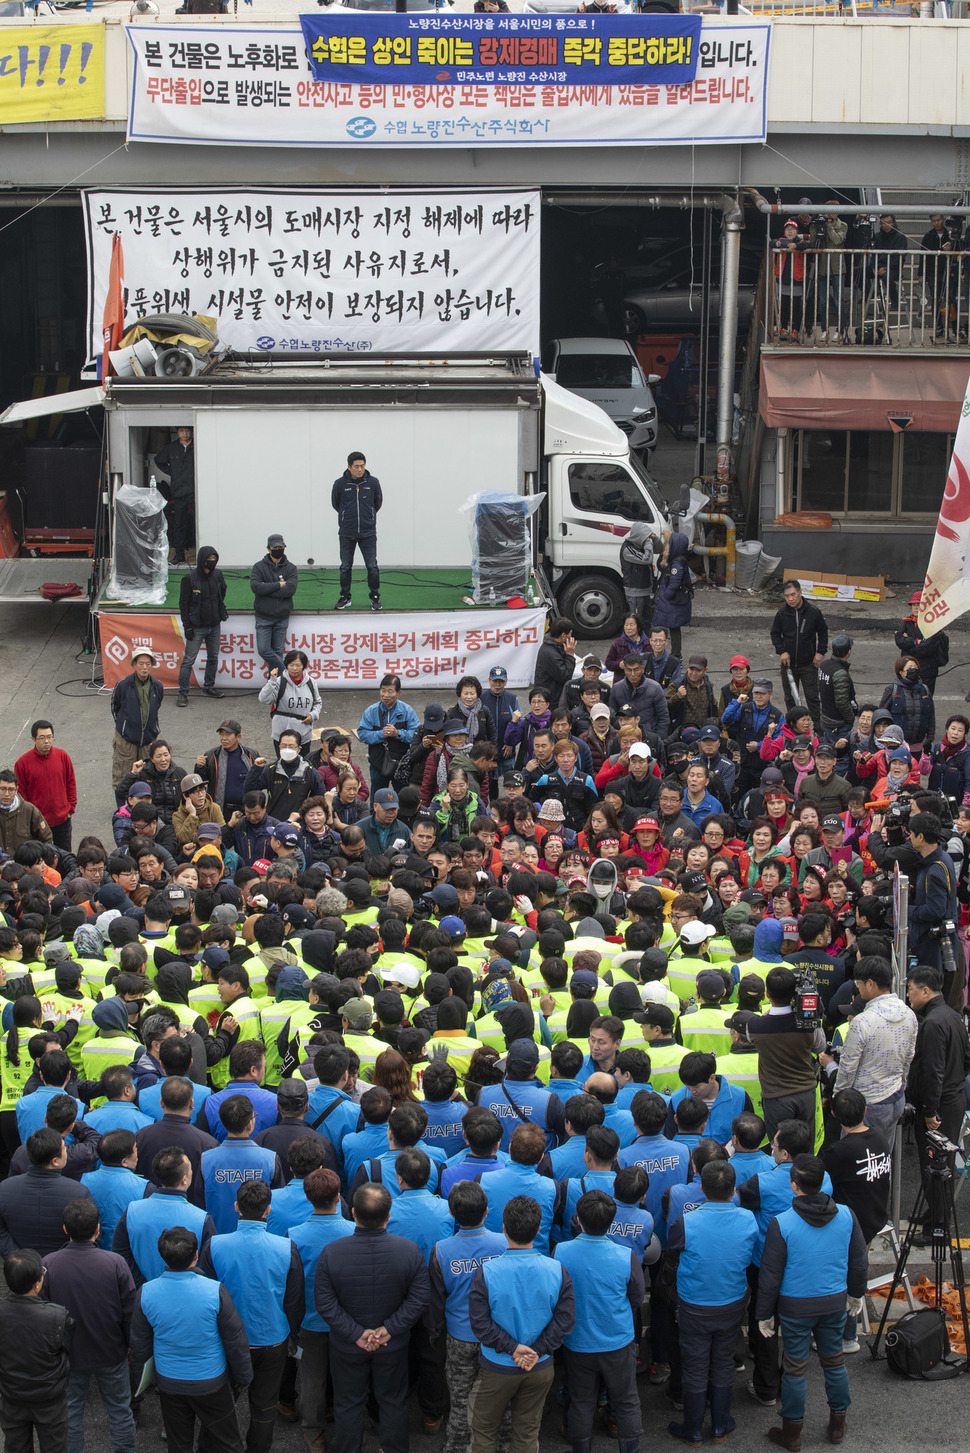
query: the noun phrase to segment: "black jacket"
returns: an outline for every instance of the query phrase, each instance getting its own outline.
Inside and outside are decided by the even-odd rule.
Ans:
[[[401,1236],[356,1228],[355,1234],[327,1247],[319,1259],[314,1284],[315,1305],[344,1351],[359,1351],[354,1345],[365,1329],[384,1327],[391,1337],[386,1350],[393,1351],[405,1347],[411,1327],[420,1320],[430,1300],[430,1285],[427,1267],[418,1246]]]
[[[795,610],[786,603],[776,612],[770,632],[772,644],[777,655],[787,653],[795,666],[808,666],[816,653],[825,656],[828,646],[828,627],[820,610],[808,600],[803,600],[802,605]]]
[[[286,821],[292,813],[298,812],[307,798],[323,795],[324,788],[316,771],[301,757],[287,771],[287,765],[278,760],[263,767],[251,766],[245,785],[246,791],[263,790],[268,793],[268,815],[279,821]]]
[[[16,1249],[31,1248],[43,1256],[64,1246],[66,1238],[63,1228],[63,1209],[71,1200],[90,1198],[90,1192],[76,1181],[55,1171],[32,1166],[25,1174],[8,1178],[0,1187],[0,1255],[5,1255]]]
[[[3,1368],[4,1395],[17,1403],[48,1405],[63,1395],[69,1371],[68,1353],[72,1327],[71,1317],[64,1307],[27,1296],[11,1296],[0,1301],[0,1364]]]
[[[293,607],[293,600],[298,584],[298,568],[284,556],[279,562],[272,561],[267,553],[252,566],[250,577],[250,587],[254,596],[254,611],[256,616],[268,620],[287,620]],[[282,577],[283,585],[278,584]]]
[[[217,1147],[217,1142],[212,1136],[193,1125],[185,1117],[163,1114],[162,1119],[139,1130],[136,1135],[139,1164],[142,1168],[142,1174],[150,1176],[153,1158],[158,1152],[171,1146],[181,1149],[190,1160],[193,1170],[193,1181],[186,1198],[195,1206],[204,1209],[204,1192],[201,1174],[201,1158],[203,1151]]]
[[[947,1103],[962,1101],[965,1077],[970,1071],[970,1046],[962,1016],[948,1006],[941,995],[937,995],[918,1014],[919,1022],[915,1053],[908,1075],[906,1097],[923,1117],[938,1116]]]
[[[228,612],[225,604],[226,584],[222,571],[215,567],[209,572],[202,568],[207,559],[218,561],[218,553],[211,547],[203,546],[198,549],[196,567],[186,573],[181,581],[179,608],[183,626],[188,637],[190,631],[210,629],[228,618]]]
[[[70,1242],[67,1246],[45,1258],[47,1273],[43,1293],[48,1300],[68,1309],[75,1323],[70,1352],[71,1371],[91,1372],[116,1366],[127,1358],[128,1336],[136,1289],[131,1273],[121,1256],[90,1243]]]
[[[564,688],[572,679],[576,664],[574,655],[567,655],[561,643],[547,637],[539,647],[534,672],[534,685],[541,687],[545,693],[551,706],[555,706],[559,701]]]
[[[169,476],[170,483],[160,482],[160,489],[164,497],[175,499],[194,499],[195,485],[194,441],[184,446],[176,438],[165,446],[155,454],[155,463],[160,470]]]
[[[788,1247],[778,1225],[778,1219],[773,1217],[768,1227],[758,1279],[757,1318],[764,1321],[773,1315],[777,1307],[790,1316],[817,1317],[844,1310],[846,1292],[815,1296],[807,1295],[782,1297],[780,1288],[786,1269]],[[848,1296],[861,1297],[865,1294],[868,1271],[868,1256],[867,1247],[855,1215],[850,1209],[852,1228],[845,1270]],[[792,1210],[808,1224],[821,1230],[836,1216],[838,1209],[834,1200],[822,1191],[816,1194],[793,1197]]]
[[[331,503],[338,516],[338,535],[359,538],[375,535],[377,528],[377,515],[383,503],[380,481],[366,470],[359,480],[353,479],[348,469],[333,482]]]
[[[164,696],[164,687],[155,677],[149,677],[149,706],[146,721],[142,723],[140,707],[134,672],[120,680],[112,690],[111,706],[116,732],[128,742],[143,748],[160,736],[159,712]]]
[[[938,845],[931,854],[922,860],[912,880],[909,916],[910,941],[909,950],[919,964],[935,967],[941,974],[944,969],[940,939],[934,935],[945,921],[959,922],[957,891],[958,877],[953,861]],[[950,935],[958,971],[962,973],[963,957],[962,945],[955,932]]]

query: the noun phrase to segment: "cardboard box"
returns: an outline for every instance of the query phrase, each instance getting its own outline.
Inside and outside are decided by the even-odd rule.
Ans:
[[[784,579],[799,579],[806,598],[847,602],[879,603],[885,598],[885,582],[882,576],[867,577],[828,572],[813,572],[810,577],[791,568],[784,570]]]

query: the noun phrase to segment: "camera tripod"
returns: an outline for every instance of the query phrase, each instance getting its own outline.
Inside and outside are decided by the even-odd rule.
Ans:
[[[931,1145],[928,1149],[929,1163],[925,1169],[887,1295],[887,1301],[876,1333],[870,1344],[871,1358],[877,1360],[896,1289],[902,1285],[915,1235],[926,1220],[931,1226],[931,1249],[936,1307],[942,1308],[944,1272],[948,1260],[952,1284],[959,1297],[964,1343],[967,1352],[961,1360],[947,1363],[952,1375],[970,1370],[970,1319],[968,1315],[966,1285],[955,1202],[953,1160],[957,1148],[944,1152]]]

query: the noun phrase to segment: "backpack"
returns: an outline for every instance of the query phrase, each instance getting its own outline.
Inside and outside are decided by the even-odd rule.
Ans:
[[[899,1375],[918,1380],[944,1380],[956,1377],[965,1365],[961,1362],[950,1362],[951,1351],[945,1315],[941,1309],[927,1307],[905,1314],[887,1334],[885,1343],[889,1368]]]

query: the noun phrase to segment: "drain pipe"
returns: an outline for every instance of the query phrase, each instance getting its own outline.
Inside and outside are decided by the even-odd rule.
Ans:
[[[716,476],[719,482],[728,481],[733,469],[732,448],[734,409],[734,385],[738,322],[738,298],[741,232],[744,226],[744,210],[736,197],[724,197],[723,202],[723,220],[721,261],[718,390],[717,395]]]

